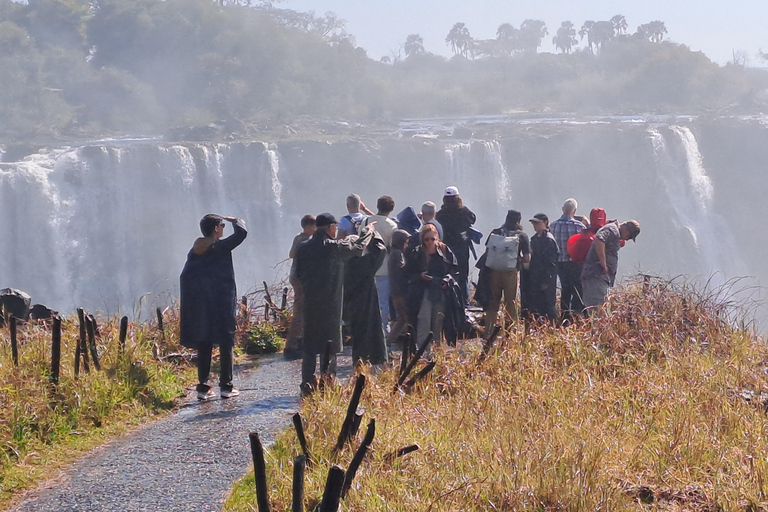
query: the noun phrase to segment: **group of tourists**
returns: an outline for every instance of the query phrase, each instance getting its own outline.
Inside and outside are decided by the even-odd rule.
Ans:
[[[356,193],[346,198],[347,214],[338,219],[331,213],[302,217],[302,232],[295,237],[289,254],[293,261],[290,281],[299,300],[289,331],[285,357],[302,359],[302,392],[311,392],[318,384],[316,373],[318,355],[322,374],[334,374],[337,356],[345,336],[351,345],[353,358],[378,365],[383,363],[408,324],[418,346],[432,333],[436,342],[454,342],[467,323],[465,308],[469,303],[469,261],[475,245],[483,243],[483,235],[473,228],[477,217],[463,202],[456,186],[446,187],[440,209],[431,200],[424,203],[418,213],[410,206],[393,216],[395,202],[389,195],[378,198],[376,213],[368,209]],[[550,224],[547,214],[538,213],[530,219],[535,234],[530,237],[523,231],[521,212],[509,209],[504,223],[485,239],[485,252],[476,262],[480,272],[473,299],[486,311],[485,325],[488,336],[497,320],[499,308],[504,297],[506,312],[512,320],[518,320],[517,295],[520,289],[520,310],[525,321],[565,325],[603,303],[618,269],[618,250],[626,240],[635,239],[641,230],[638,221],[608,221],[603,208],[593,208],[589,219],[576,216],[577,202],[571,197],[564,202],[562,216]],[[560,315],[556,303],[558,277],[561,289]]]
[[[469,261],[475,245],[483,244],[483,235],[473,228],[477,217],[463,202],[456,186],[446,187],[439,210],[433,201],[426,201],[417,213],[410,205],[394,216],[395,202],[389,195],[378,198],[374,214],[355,193],[346,198],[347,213],[338,220],[333,214],[305,215],[288,253],[292,261],[289,280],[294,290],[293,316],[286,342],[285,357],[302,359],[301,391],[308,394],[318,387],[317,366],[319,355],[321,376],[335,376],[337,355],[346,339],[351,345],[354,360],[382,366],[407,327],[419,346],[431,332],[437,342],[453,343],[468,325],[465,308],[469,303]],[[569,197],[562,206],[562,216],[550,224],[547,214],[537,213],[530,220],[535,234],[529,237],[523,230],[521,212],[509,209],[504,223],[485,238],[485,250],[476,264],[480,271],[472,299],[484,309],[487,336],[494,329],[503,297],[507,315],[513,320],[566,325],[603,303],[616,277],[619,250],[626,240],[635,240],[641,229],[637,220],[608,221],[604,209],[592,209],[589,219],[576,216],[577,201]],[[227,398],[239,394],[232,384],[232,350],[234,346],[236,295],[231,253],[247,236],[244,220],[208,214],[200,222],[202,237],[195,241],[181,275],[181,344],[198,351],[198,399],[206,400],[216,396],[208,384],[212,346],[221,346],[220,397]],[[231,223],[235,233],[223,239],[225,221]],[[557,279],[561,287],[559,316],[556,303]],[[515,303],[520,289],[520,315]]]

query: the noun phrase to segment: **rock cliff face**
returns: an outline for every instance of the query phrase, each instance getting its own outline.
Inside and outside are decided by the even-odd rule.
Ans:
[[[250,236],[234,255],[241,291],[288,269],[288,265],[275,265],[285,259],[302,214],[329,211],[342,216],[345,195],[356,191],[372,209],[379,195],[392,195],[397,209],[431,200],[439,204],[446,185],[457,185],[466,204],[478,214],[478,228],[485,233],[502,222],[507,208],[519,209],[526,219],[541,210],[556,219],[564,198],[577,197],[582,215],[597,205],[606,209],[610,218],[638,218],[643,228],[637,244],[630,243],[620,254],[620,273],[688,274],[708,277],[715,271],[729,277],[752,275],[768,282],[761,258],[768,245],[768,233],[760,227],[760,206],[768,184],[764,168],[768,151],[768,129],[755,120],[712,120],[609,119],[567,122],[535,122],[465,128],[451,136],[437,130],[410,131],[330,142],[315,141],[211,143],[113,142],[44,150],[14,162],[0,164],[0,286],[24,289],[36,299],[63,311],[81,305],[91,308],[132,310],[147,291],[161,304],[177,289],[177,278],[203,215],[212,211],[246,218]]]

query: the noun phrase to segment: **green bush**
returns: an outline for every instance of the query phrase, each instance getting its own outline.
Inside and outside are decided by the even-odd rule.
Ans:
[[[279,336],[279,327],[265,322],[261,322],[251,327],[245,345],[245,352],[248,354],[265,354],[278,352],[284,348],[284,339]]]

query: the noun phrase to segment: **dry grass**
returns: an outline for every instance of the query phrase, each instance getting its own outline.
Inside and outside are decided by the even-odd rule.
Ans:
[[[90,373],[74,378],[74,353],[79,330],[76,316],[63,319],[60,382],[56,388],[50,383],[51,335],[46,327],[30,323],[18,328],[20,360],[18,369],[13,367],[8,329],[2,329],[0,336],[0,507],[8,502],[22,490],[30,487],[49,475],[52,469],[101,443],[108,437],[149,419],[173,407],[178,396],[183,393],[185,384],[191,382],[193,368],[183,360],[174,362],[156,360],[153,353],[166,354],[179,350],[177,310],[166,311],[164,337],[157,330],[156,324],[130,324],[125,353],[120,353],[118,345],[119,319],[102,319],[99,326],[102,336],[97,344],[101,360],[102,372],[96,372],[91,360]]]
[[[364,426],[371,417],[377,421],[373,450],[365,460],[342,507],[347,511],[479,511],[496,510],[579,511],[637,509],[713,511],[717,510],[767,510],[768,434],[765,406],[756,398],[767,389],[768,349],[747,331],[731,328],[726,320],[732,312],[714,293],[701,293],[685,285],[655,281],[644,291],[640,282],[617,293],[603,313],[581,325],[559,330],[541,329],[524,338],[519,331],[508,332],[494,355],[478,366],[479,342],[468,342],[454,350],[435,349],[436,369],[410,393],[392,393],[397,374],[390,370],[370,379],[360,403],[365,409]],[[353,386],[349,383],[305,400],[302,407],[311,452],[318,461],[306,474],[306,511],[320,499],[329,466],[335,462],[346,468],[362,434],[336,459],[331,454]],[[291,429],[280,435],[266,457],[273,510],[290,510],[292,460],[301,452]],[[236,484],[225,511],[255,511],[252,474]],[[388,464],[384,455],[415,442],[422,449]]]

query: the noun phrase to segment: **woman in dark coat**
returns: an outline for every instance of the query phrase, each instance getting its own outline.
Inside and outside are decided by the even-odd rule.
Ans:
[[[445,189],[442,208],[436,213],[436,219],[443,226],[444,242],[454,254],[458,264],[458,274],[456,279],[464,295],[464,301],[468,301],[468,284],[470,244],[472,243],[468,236],[467,232],[476,220],[475,214],[468,208],[464,206],[458,190],[455,186],[450,186]]]
[[[299,246],[296,256],[297,274],[304,292],[304,353],[302,367],[302,392],[309,392],[314,390],[317,383],[315,373],[319,354],[322,376],[334,377],[336,370],[336,354],[342,350],[341,329],[342,299],[344,267],[345,262],[356,256],[360,256],[373,237],[372,226],[362,227],[360,236],[336,240],[338,221],[329,213],[322,213],[316,217],[317,230],[313,237]],[[331,341],[331,352],[326,360],[326,344]],[[380,322],[375,324],[380,328]]]
[[[416,343],[421,344],[431,330],[437,342],[442,339],[442,318],[445,312],[445,297],[443,291],[443,281],[446,275],[454,275],[457,268],[456,259],[448,246],[440,242],[436,227],[430,224],[423,226],[420,235],[421,244],[407,254],[405,271],[408,278],[409,285],[407,302],[408,316],[409,323],[416,326]]]
[[[345,278],[349,277],[350,287],[344,291],[349,300],[349,315],[353,362],[361,360],[375,365],[387,363],[387,352],[383,330],[381,326],[381,316],[375,279],[375,274],[384,262],[387,250],[383,240],[378,233],[373,233],[373,237],[367,245],[363,255],[352,259],[347,262],[344,272]]]
[[[214,345],[220,345],[220,387],[222,399],[240,394],[233,386],[233,356],[237,294],[231,251],[243,242],[247,235],[244,220],[233,217],[223,217],[209,213],[200,222],[201,231],[204,236],[197,239],[188,254],[186,263],[180,277],[180,339],[182,346],[198,350],[198,399],[205,400],[214,397],[212,389],[207,384],[210,372],[212,350]],[[235,233],[222,240],[225,225],[224,220],[232,223]]]

